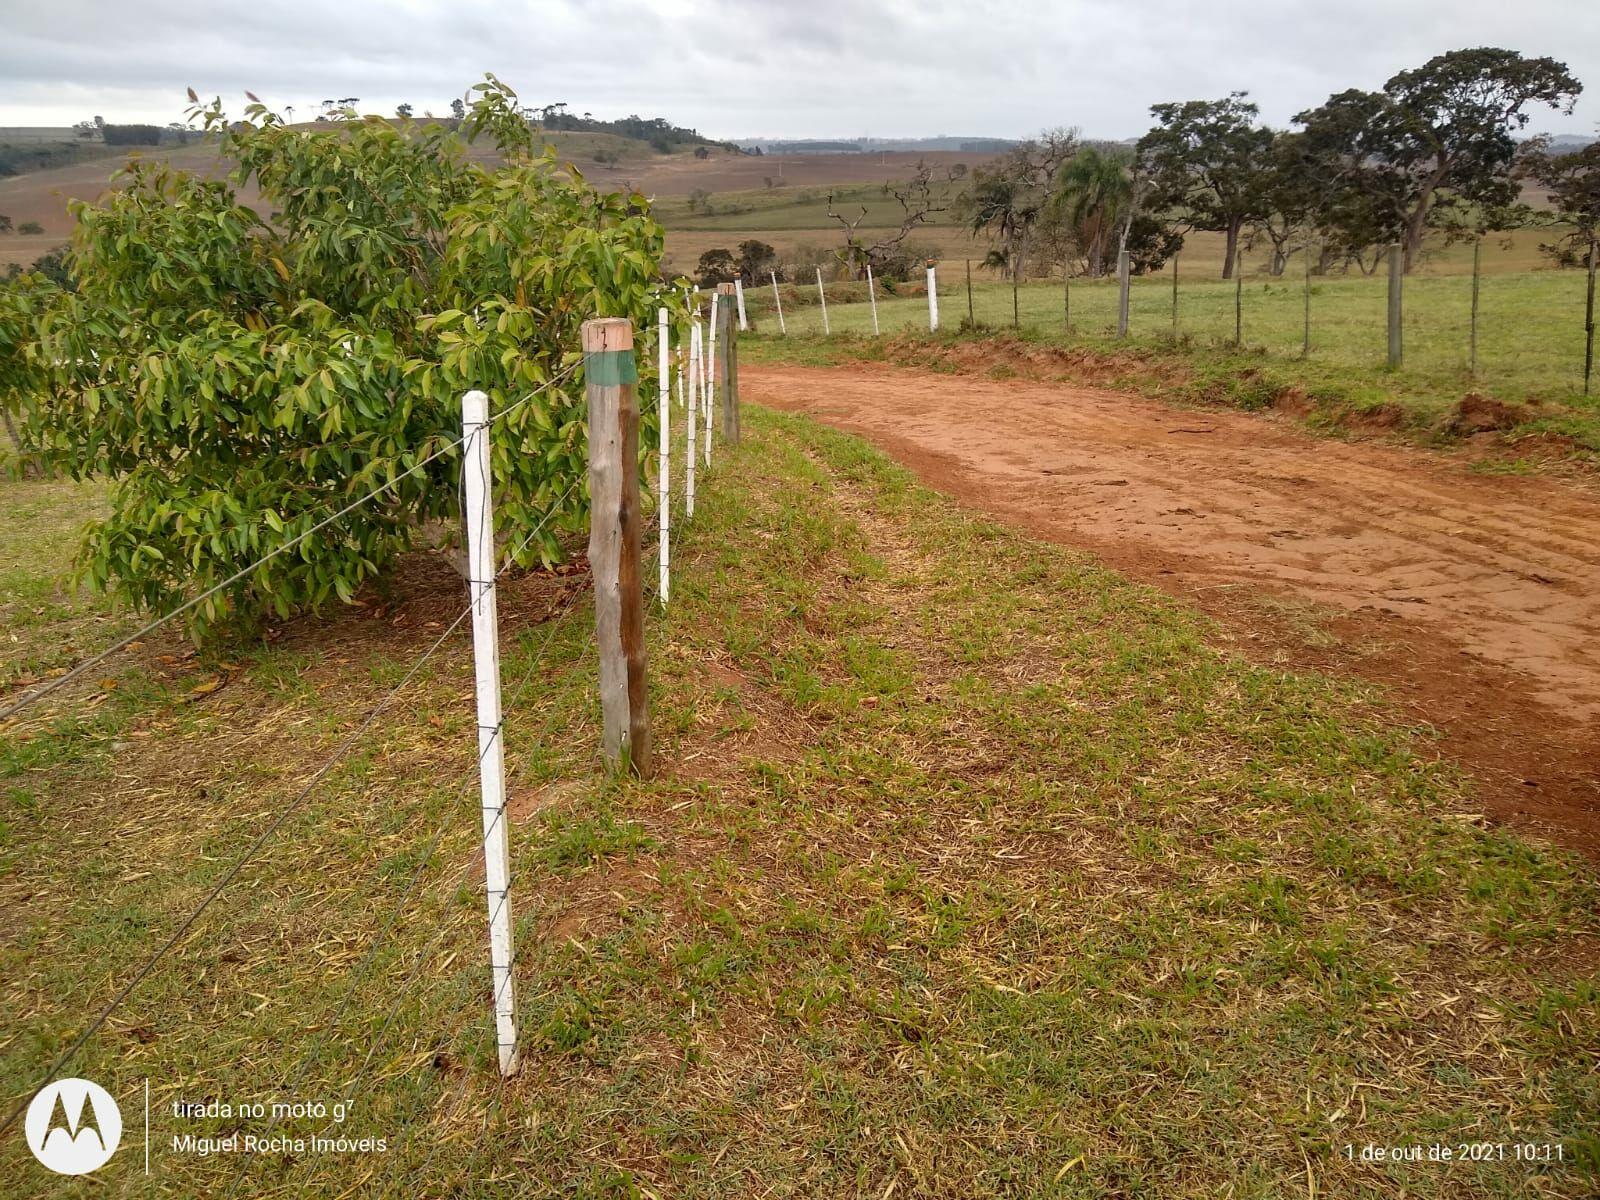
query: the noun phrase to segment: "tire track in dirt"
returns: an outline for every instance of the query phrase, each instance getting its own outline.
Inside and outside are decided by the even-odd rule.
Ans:
[[[1200,603],[1258,656],[1359,676],[1388,685],[1408,712],[1443,731],[1442,748],[1478,778],[1485,811],[1600,857],[1600,491],[1550,478],[1475,475],[1456,459],[1406,448],[1318,438],[1281,420],[1226,410],[1188,411],[1126,394],[1054,384],[943,375],[866,363],[842,369],[750,365],[741,372],[746,399],[812,416],[867,437],[916,471],[929,485],[1050,540],[1092,551],[1119,570]],[[1314,638],[1263,601],[1263,594],[1322,605],[1322,627],[1334,639]]]

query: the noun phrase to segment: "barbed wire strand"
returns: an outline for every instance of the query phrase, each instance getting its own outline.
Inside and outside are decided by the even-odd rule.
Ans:
[[[456,814],[448,809],[445,816],[434,831],[405,889],[386,920],[382,931],[352,975],[352,979],[328,1028],[335,1028],[341,1023],[361,981],[365,979],[379,952],[398,925],[399,919],[414,893],[446,831],[456,819]],[[520,704],[546,649],[553,639],[557,623],[571,611],[570,606],[562,611],[553,610],[547,620],[550,628],[513,691],[512,702],[505,707],[512,710]],[[294,1079],[287,1090],[291,1095],[299,1091],[328,1041],[329,1035],[326,1030],[298,1066]],[[487,744],[478,754],[475,766],[481,771],[483,761],[493,747],[503,737],[504,723],[502,719],[502,725],[494,730]],[[479,776],[467,772],[451,800],[457,802]],[[506,809],[502,808],[495,816],[478,847],[480,851],[497,828]],[[552,507],[540,525],[546,523],[560,508]],[[268,1136],[276,1126],[278,1118],[274,1116],[266,1131]],[[497,571],[496,580],[510,567],[509,561]],[[237,1175],[228,1195],[232,1196],[241,1176]],[[576,484],[565,493],[570,496]],[[476,860],[469,860],[468,869]]]
[[[314,789],[374,724],[418,673],[426,662],[472,612],[475,603],[469,603],[422,654],[399,682],[379,702],[356,729],[317,770],[302,790],[256,837],[245,851],[229,867],[201,902],[49,1068],[0,1125],[0,1136],[7,1131],[26,1107],[30,1096],[51,1079],[107,1021],[112,1013],[154,969],[161,959],[191,930],[202,915],[270,839],[304,803]]]
[[[303,532],[158,618],[151,621],[41,686],[26,693],[0,708],[0,721],[5,721],[55,692],[102,662],[244,578],[262,566],[302,544],[318,532],[394,487],[400,482],[463,444],[467,436],[463,434],[420,460],[409,468],[318,522]],[[580,363],[575,361],[538,388],[493,416],[490,425],[571,375]]]
[[[448,925],[442,924],[426,944],[398,992],[394,1002],[387,1011],[355,1077],[344,1087],[343,1099],[353,1095],[386,1043],[395,1018],[414,987],[424,964],[430,960],[439,943],[450,930]],[[488,1014],[491,1020],[505,989],[515,979],[515,968],[522,955],[522,946],[513,953],[505,979],[493,994]],[[464,885],[477,860],[473,858],[468,860],[450,888],[453,893]],[[534,667],[541,661],[554,633],[553,627],[540,650],[530,661],[529,671],[519,687],[525,686]],[[543,742],[552,732],[555,721],[553,712],[540,729],[537,740]],[[509,885],[497,908],[490,915],[491,924],[508,901],[512,889]],[[503,1092],[506,1078],[502,1075],[500,1088]],[[324,1127],[324,1134],[332,1124]]]
[[[187,935],[201,916],[290,817],[301,808],[314,789],[367,732],[427,662],[476,607],[481,595],[474,597],[437,638],[422,653],[400,681],[379,702],[357,728],[316,771],[299,794],[259,834],[240,857],[236,859],[199,904],[61,1055],[54,1061],[41,1080],[28,1090],[0,1126],[0,1136],[10,1129],[27,1105],[29,1096],[54,1078],[153,970],[162,958]],[[578,484],[575,480],[558,503],[547,511],[541,525],[559,512],[559,506]],[[453,443],[458,446],[487,429],[487,423]],[[548,387],[558,381],[559,375],[543,386]],[[510,412],[514,406],[508,406],[500,415]],[[536,391],[517,403],[525,403]]]

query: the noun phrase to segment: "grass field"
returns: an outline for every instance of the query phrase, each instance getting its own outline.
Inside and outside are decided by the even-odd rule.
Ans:
[[[476,852],[470,657],[458,634],[90,1047],[77,1069],[119,1094],[134,1142],[90,1183],[52,1182],[53,1194],[224,1195],[239,1161],[172,1154],[171,1134],[262,1130],[263,1121],[172,1117],[171,1101],[283,1099],[355,1099],[339,1133],[387,1137],[384,1154],[268,1157],[252,1162],[245,1194],[700,1195],[1587,1197],[1598,1183],[1600,896],[1592,866],[1474,821],[1463,785],[1373,692],[1248,663],[1195,612],[1061,549],[1028,541],[931,494],[862,442],[754,409],[742,450],[721,456],[679,545],[673,607],[649,623],[652,698],[663,777],[647,785],[599,776],[591,617],[576,576],[527,576],[502,595],[524,1072],[502,1088],[494,1079]],[[266,647],[212,662],[155,639],[50,718],[8,730],[0,754],[0,993],[10,1018],[0,1054],[8,1099],[82,1026],[460,607],[462,586],[448,569],[418,560],[367,606],[291,623]],[[0,528],[10,654],[39,671],[92,645],[86,622],[117,619],[61,581],[72,529],[100,503],[96,490],[11,480],[3,500],[37,518]],[[1555,1145],[1538,1162],[1362,1163],[1367,1143]],[[16,1136],[0,1145],[0,1196],[34,1195],[45,1183]],[[152,1175],[142,1175],[139,1090],[148,1076],[154,1103]],[[77,631],[66,649],[48,619],[57,612]]]
[[[782,258],[806,243],[832,250],[843,244],[840,224],[828,216],[828,194],[834,194],[836,210],[853,220],[866,208],[861,230],[887,232],[899,229],[902,211],[898,203],[884,192],[884,181],[908,176],[910,165],[902,162],[883,168],[881,177],[872,182],[852,182],[853,175],[822,183],[789,182],[772,176],[775,187],[710,192],[711,214],[689,210],[687,194],[661,195],[654,210],[669,232],[667,252],[677,270],[692,273],[700,252],[717,247],[734,250],[739,241],[753,237],[776,246]],[[958,266],[964,258],[979,264],[991,244],[957,221],[952,203],[966,182],[935,186],[936,203],[943,208],[913,232],[910,240]],[[1555,236],[1548,230],[1522,229],[1485,239],[1481,264],[1486,273],[1534,271],[1548,265],[1538,246]],[[1225,238],[1214,232],[1194,231],[1186,234],[1180,267],[1186,278],[1213,282],[1220,277],[1225,249]],[[1472,246],[1435,236],[1416,272],[1421,275],[1469,273],[1471,269]],[[1247,272],[1264,273],[1270,254],[1264,244],[1244,251]],[[979,279],[993,279],[991,274],[979,269]],[[1539,205],[1541,197],[1530,193],[1529,202]],[[1298,271],[1301,259],[1295,258],[1292,271]],[[952,164],[939,163],[940,172]]]

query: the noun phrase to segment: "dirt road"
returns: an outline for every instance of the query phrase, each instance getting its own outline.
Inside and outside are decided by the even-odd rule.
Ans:
[[[1258,655],[1362,676],[1389,685],[1402,706],[1444,731],[1443,749],[1479,778],[1484,811],[1600,857],[1600,495],[1550,478],[1475,475],[1462,462],[1418,450],[1313,437],[1286,420],[1227,411],[1187,411],[1123,394],[1060,385],[933,374],[866,364],[845,369],[746,366],[741,379],[748,400],[809,414],[867,437],[915,470],[929,485],[1048,539],[1093,551],[1119,570],[1199,602]],[[1321,606],[1310,621],[1300,600]]]

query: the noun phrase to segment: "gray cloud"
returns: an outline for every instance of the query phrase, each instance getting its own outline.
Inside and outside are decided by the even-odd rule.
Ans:
[[[662,115],[718,136],[915,135],[954,133],[1024,136],[1046,126],[1075,125],[1094,135],[1122,137],[1143,131],[1150,103],[1249,90],[1274,125],[1346,86],[1371,87],[1445,49],[1488,43],[1562,58],[1595,89],[1570,117],[1536,112],[1534,128],[1589,133],[1600,119],[1600,6],[1589,0],[1453,0],[1291,0],[1269,14],[1245,0],[1069,0],[1030,4],[972,0],[592,0],[338,0],[216,0],[204,6],[173,0],[0,0],[0,125],[66,124],[97,112],[110,119],[168,121],[182,117],[185,86],[238,107],[247,87],[275,106],[307,113],[323,98],[359,95],[368,111],[390,111],[402,100],[439,113],[486,70],[495,71],[532,104],[561,100],[603,116]]]

